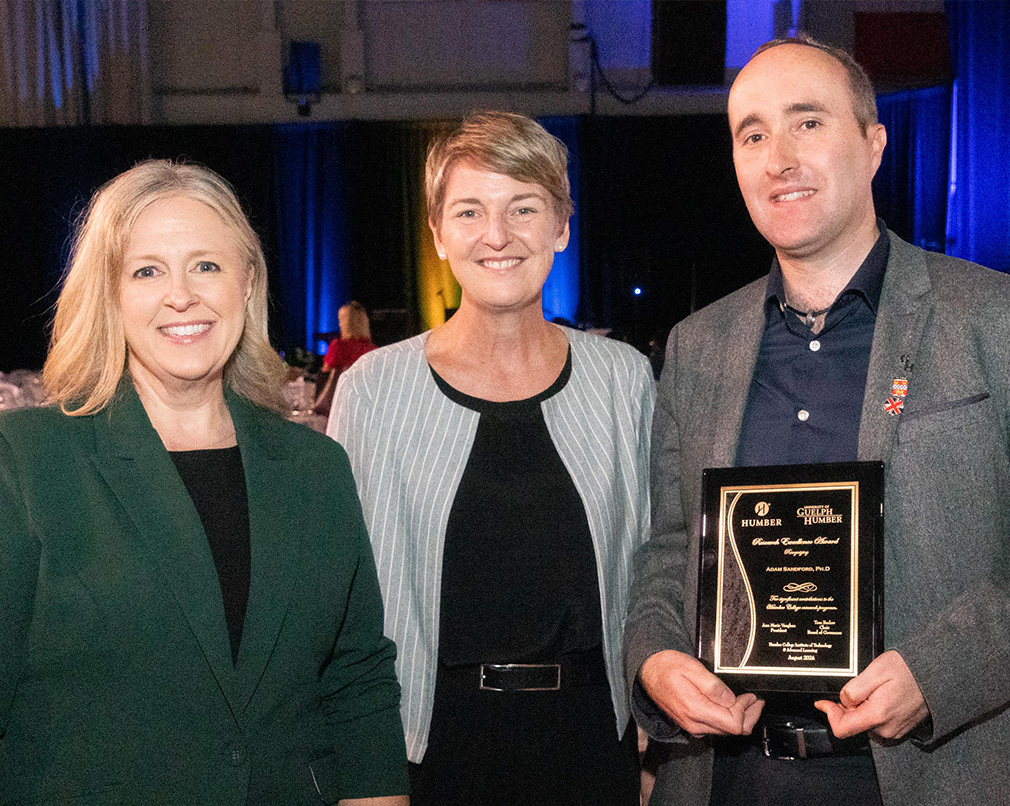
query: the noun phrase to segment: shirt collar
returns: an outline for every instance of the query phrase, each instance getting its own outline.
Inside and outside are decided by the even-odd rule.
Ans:
[[[860,295],[875,315],[879,301],[889,254],[890,243],[886,226],[882,220],[877,218],[878,238],[859,268],[836,299],[841,299],[848,295]],[[769,309],[780,310],[786,302],[783,276],[777,256],[774,256],[766,287],[766,305]]]

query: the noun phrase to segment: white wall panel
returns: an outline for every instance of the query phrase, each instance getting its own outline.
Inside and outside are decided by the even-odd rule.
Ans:
[[[362,25],[365,34],[366,82],[367,88],[443,90],[449,89],[566,88],[568,76],[568,35],[571,18],[571,3],[554,0],[368,0],[363,4]]]

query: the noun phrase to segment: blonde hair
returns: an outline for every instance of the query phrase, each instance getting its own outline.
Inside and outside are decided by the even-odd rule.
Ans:
[[[282,393],[283,363],[269,343],[267,329],[267,270],[259,238],[252,229],[230,185],[216,173],[204,166],[163,160],[145,160],[101,187],[77,221],[69,264],[56,308],[49,352],[42,374],[48,394],[67,415],[88,415],[102,410],[113,398],[127,370],[127,350],[119,302],[120,274],[131,230],[141,212],[153,202],[177,195],[201,202],[214,210],[231,230],[252,274],[251,293],[246,309],[243,335],[224,369],[224,382],[239,394],[260,405],[282,411],[286,409]]]
[[[338,312],[338,320],[340,324],[340,338],[345,339],[353,338],[371,341],[370,321],[365,308],[360,302],[352,300],[340,308]]]
[[[496,111],[485,111],[471,114],[456,126],[437,136],[429,146],[426,163],[426,197],[429,221],[437,230],[442,215],[448,178],[453,167],[460,162],[467,162],[481,169],[503,174],[521,182],[540,184],[552,196],[556,216],[566,222],[573,210],[567,166],[568,151],[563,142],[549,133],[537,122],[526,116]]]

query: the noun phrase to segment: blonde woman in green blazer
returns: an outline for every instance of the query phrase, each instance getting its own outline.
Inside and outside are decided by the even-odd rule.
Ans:
[[[278,417],[280,363],[266,339],[266,271],[260,246],[227,183],[206,168],[154,161],[137,165],[99,191],[82,221],[57,311],[45,378],[54,405],[0,417],[0,804],[407,804],[405,759],[392,643],[382,636],[382,610],[374,565],[346,456],[336,443]]]

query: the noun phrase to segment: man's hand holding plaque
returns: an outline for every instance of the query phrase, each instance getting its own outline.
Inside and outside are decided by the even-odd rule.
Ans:
[[[825,700],[817,701],[814,706],[827,715],[833,734],[841,739],[868,731],[884,739],[899,739],[905,736],[929,715],[925,700],[911,672],[898,652],[891,650],[880,655],[861,673],[842,688],[839,697],[840,703]]]
[[[882,642],[882,531],[883,471],[880,462],[851,463],[712,469],[704,471],[704,519],[700,556],[698,618],[698,656],[706,667],[736,692],[817,695],[836,695],[879,655]]]
[[[697,737],[708,735],[750,735],[765,703],[751,693],[735,695],[729,687],[707,669],[699,660],[679,651],[665,650],[650,656],[642,666],[639,677],[643,687],[656,704],[675,720],[682,729]]]

